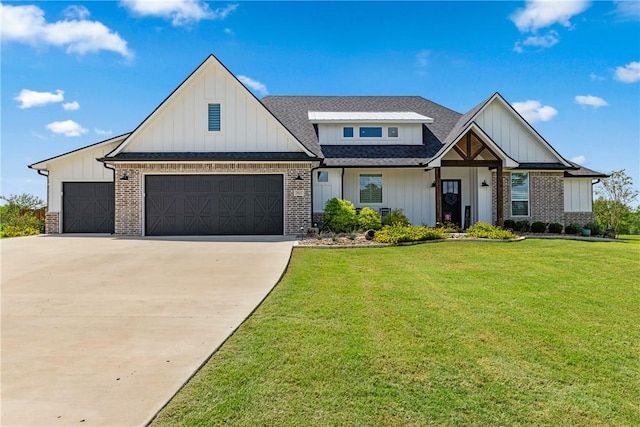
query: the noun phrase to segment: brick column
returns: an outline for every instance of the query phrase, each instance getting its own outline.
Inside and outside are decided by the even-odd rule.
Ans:
[[[45,217],[45,234],[58,234],[60,231],[60,221],[59,223],[60,216],[59,212],[51,212],[47,211]]]

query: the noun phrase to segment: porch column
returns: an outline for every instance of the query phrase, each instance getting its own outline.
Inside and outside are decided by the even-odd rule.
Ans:
[[[443,224],[442,217],[442,196],[441,173],[441,168],[436,166],[435,171],[436,193],[436,223]]]
[[[496,178],[496,194],[497,204],[496,208],[497,224],[499,226],[503,226],[504,222],[503,205],[503,169],[501,164],[497,167],[496,174],[497,174]]]

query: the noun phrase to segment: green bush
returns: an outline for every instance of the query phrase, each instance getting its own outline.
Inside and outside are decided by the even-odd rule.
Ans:
[[[565,234],[572,235],[573,235],[577,234],[581,232],[582,227],[579,223],[573,222],[565,227]]]
[[[478,222],[472,226],[467,229],[467,234],[479,238],[484,238],[502,240],[508,240],[513,239],[517,237],[512,231],[504,229],[503,228],[486,223],[482,222]]]
[[[372,229],[374,230],[378,230],[382,227],[382,223],[380,214],[375,210],[369,207],[363,207],[358,216],[358,223],[361,230],[368,230]]]
[[[562,224],[558,223],[550,223],[548,229],[549,233],[560,234],[562,233],[563,228]]]
[[[383,225],[388,226],[406,226],[410,225],[408,218],[404,214],[402,209],[393,209],[387,215],[383,221]]]
[[[599,224],[598,224],[594,222],[590,222],[590,223],[585,224],[583,228],[591,230],[591,236],[599,236],[603,234],[603,231]]]
[[[536,233],[543,233],[546,231],[547,225],[546,223],[540,221],[536,221],[531,224],[531,226],[530,231]]]
[[[0,230],[0,236],[4,238],[7,237],[19,237],[24,236],[37,235],[41,233],[40,227],[24,226],[19,226],[9,225],[3,224]]]
[[[516,221],[514,231],[522,232],[526,232],[530,231],[530,224],[528,220],[518,220],[520,221]]]
[[[438,228],[444,233],[458,233],[462,231],[460,227],[459,227],[454,223],[450,222],[446,222]]]
[[[504,220],[504,229],[515,230],[516,226],[516,222],[513,220],[508,219],[510,220]]]
[[[374,240],[381,243],[387,243],[395,245],[401,242],[413,242],[431,240],[444,239],[445,237],[444,233],[439,229],[422,226],[404,225],[399,225],[397,226],[385,226],[380,230],[375,233]]]
[[[336,198],[333,198],[326,202],[323,218],[323,229],[332,231],[337,233],[344,232],[350,232],[354,230],[358,227],[358,218],[353,204],[349,201]]]

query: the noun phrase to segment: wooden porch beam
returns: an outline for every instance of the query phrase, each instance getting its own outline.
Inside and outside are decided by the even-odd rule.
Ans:
[[[441,170],[440,166],[435,168],[436,193],[435,197],[436,201],[436,224],[443,224],[442,217],[442,195],[441,174]]]
[[[496,194],[497,204],[496,208],[497,224],[499,226],[504,226],[503,199],[503,193],[504,195],[503,186],[503,170],[502,165],[498,165],[496,172]]]

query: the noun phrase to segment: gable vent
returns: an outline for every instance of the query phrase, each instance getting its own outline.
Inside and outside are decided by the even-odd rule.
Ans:
[[[220,104],[208,104],[208,131],[221,131],[221,111]]]

